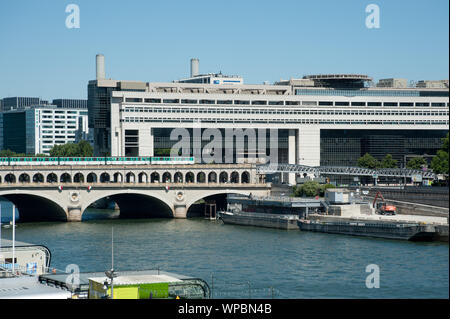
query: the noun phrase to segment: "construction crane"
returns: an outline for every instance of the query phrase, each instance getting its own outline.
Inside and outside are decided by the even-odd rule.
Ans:
[[[373,204],[373,208],[377,209],[376,210],[376,213],[382,215],[396,215],[397,211],[397,210],[396,206],[392,205],[387,205],[387,204],[383,196],[380,191],[378,191],[374,199]],[[380,198],[381,202],[376,203],[378,198]]]

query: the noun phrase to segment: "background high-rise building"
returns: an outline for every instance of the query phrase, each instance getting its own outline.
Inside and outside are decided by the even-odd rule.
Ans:
[[[1,122],[3,141],[2,149],[8,149],[17,153],[23,153],[31,155],[38,154],[49,154],[50,149],[55,145],[77,142],[77,138],[89,138],[88,134],[87,111],[85,110],[64,108],[59,108],[53,105],[35,105],[22,110],[15,110],[3,112],[0,118]]]

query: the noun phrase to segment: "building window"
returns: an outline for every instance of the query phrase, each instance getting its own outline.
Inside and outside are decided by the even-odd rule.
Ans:
[[[145,103],[161,103],[161,99],[154,98],[150,98],[148,99],[144,99]]]

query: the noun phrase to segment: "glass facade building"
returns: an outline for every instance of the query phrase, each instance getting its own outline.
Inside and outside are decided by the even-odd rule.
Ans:
[[[320,131],[320,166],[357,166],[357,162],[360,157],[367,153],[373,156],[379,160],[383,159],[387,154],[391,154],[400,167],[405,167],[407,158],[412,156],[435,155],[442,146],[442,140],[448,132],[447,130],[331,130],[325,129]]]

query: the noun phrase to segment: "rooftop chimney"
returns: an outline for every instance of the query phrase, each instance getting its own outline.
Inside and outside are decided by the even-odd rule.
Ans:
[[[192,58],[191,61],[191,77],[195,77],[195,76],[199,75],[199,59],[197,58]]]
[[[97,54],[96,57],[96,79],[98,80],[105,79],[105,70],[104,55],[102,54]]]

